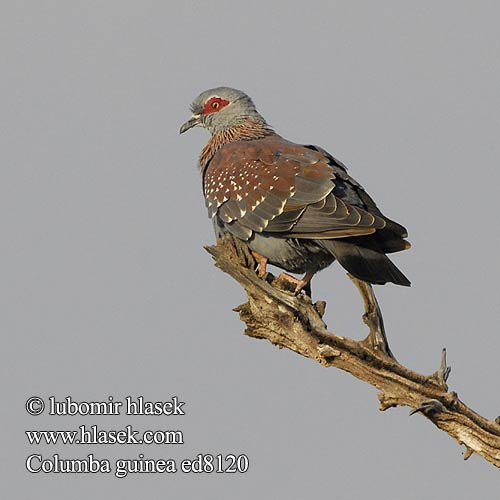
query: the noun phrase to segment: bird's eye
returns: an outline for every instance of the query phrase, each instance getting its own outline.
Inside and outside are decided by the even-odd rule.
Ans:
[[[219,111],[229,104],[229,101],[217,96],[213,96],[205,102],[203,110],[203,114],[207,114],[214,113]]]

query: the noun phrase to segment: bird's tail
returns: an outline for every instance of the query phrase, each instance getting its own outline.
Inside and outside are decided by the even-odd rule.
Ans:
[[[372,284],[383,284],[390,282],[404,286],[411,286],[410,282],[406,277],[384,253],[371,249],[359,246],[352,243],[345,242],[340,239],[331,239],[329,240],[320,240],[320,244],[333,254],[343,268],[357,278]]]

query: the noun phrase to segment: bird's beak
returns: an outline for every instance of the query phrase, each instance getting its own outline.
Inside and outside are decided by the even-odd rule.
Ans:
[[[192,128],[196,126],[202,125],[201,118],[201,114],[197,114],[199,115],[194,115],[186,122],[181,126],[180,130],[180,134],[181,134]]]

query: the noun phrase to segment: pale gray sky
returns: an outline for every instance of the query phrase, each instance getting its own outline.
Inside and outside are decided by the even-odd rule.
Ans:
[[[496,498],[500,487],[499,471],[476,456],[463,463],[460,447],[421,416],[408,417],[407,408],[379,413],[375,390],[345,374],[242,335],[243,325],[231,310],[245,299],[238,285],[215,268],[202,246],[213,241],[212,226],[206,215],[196,161],[208,133],[198,129],[179,137],[179,125],[189,117],[189,104],[200,91],[222,84],[245,90],[277,131],[292,141],[318,144],[342,160],[388,215],[408,227],[413,248],[394,259],[413,284],[412,288],[377,287],[393,351],[401,362],[419,373],[436,371],[442,346],[446,345],[453,370],[448,384],[476,411],[492,419],[500,414],[499,373],[500,335],[498,196],[500,153],[500,63],[499,8],[496,2],[325,1],[321,2],[167,2],[163,1],[3,1],[0,18],[0,49],[2,109],[0,207],[2,223],[1,317],[2,417],[2,498],[108,498],[298,499],[325,496],[346,499]],[[29,474],[23,464],[31,453],[77,459],[93,452],[97,458],[190,458],[199,453],[248,454],[251,466],[245,475],[137,474],[121,480],[110,475]],[[186,402],[184,416],[160,417],[116,416],[27,416],[23,404],[31,395],[93,401],[141,395],[156,402],[176,395]],[[182,429],[185,445],[29,446],[23,431],[71,429],[95,424],[105,429]],[[344,273],[335,266],[322,272],[313,282],[314,296],[328,300],[327,321],[331,330],[357,339],[365,335],[359,297]]]

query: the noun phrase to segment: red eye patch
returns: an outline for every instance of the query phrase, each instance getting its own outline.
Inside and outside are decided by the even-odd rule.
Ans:
[[[204,106],[203,110],[203,114],[208,114],[212,113],[217,112],[221,109],[229,104],[229,101],[226,100],[219,97],[211,97],[211,98],[207,100]]]

